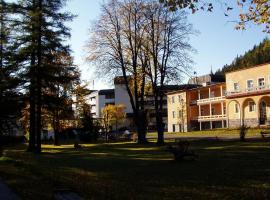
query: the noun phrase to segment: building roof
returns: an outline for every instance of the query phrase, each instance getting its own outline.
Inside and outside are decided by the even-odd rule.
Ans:
[[[112,89],[103,89],[105,90],[100,90],[98,91],[99,95],[103,95],[114,94],[114,91],[116,90]]]
[[[125,84],[125,81],[124,76],[116,76],[114,79],[114,84]],[[127,75],[129,76],[127,76],[128,82],[130,80],[132,76]]]
[[[208,75],[204,75],[196,77],[190,78],[188,82],[190,84],[197,84],[202,85],[208,83],[214,83],[221,82],[225,82],[225,77],[223,75],[207,74]]]
[[[181,90],[171,91],[173,92],[168,92],[167,95],[176,94],[182,92],[195,90],[204,89],[211,87],[222,85],[225,85],[225,82],[221,82],[219,83],[213,83],[205,86],[199,85],[194,85],[194,87],[189,88],[185,88]]]
[[[164,85],[163,91],[164,90],[166,92],[174,91],[185,90],[195,88],[200,86],[202,85],[194,84],[183,84],[181,85]]]

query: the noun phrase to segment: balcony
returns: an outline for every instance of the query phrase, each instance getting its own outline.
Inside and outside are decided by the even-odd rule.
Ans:
[[[225,101],[225,96],[220,96],[218,97],[212,97],[204,99],[197,100],[197,104],[205,104],[217,102]]]
[[[263,86],[247,88],[244,90],[240,90],[228,92],[227,93],[226,97],[228,98],[241,97],[253,95],[255,95],[269,93],[270,91],[270,85],[266,86]]]
[[[197,117],[194,119],[200,121],[198,122],[209,121],[217,121],[224,120],[226,119],[226,115],[225,114],[223,115],[216,115],[202,116]]]

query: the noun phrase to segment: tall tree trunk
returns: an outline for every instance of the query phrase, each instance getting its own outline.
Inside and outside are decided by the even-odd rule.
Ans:
[[[138,137],[138,144],[144,144],[148,142],[146,138],[147,130],[147,121],[146,112],[144,111],[139,111],[137,116],[135,116],[135,121],[137,129]]]
[[[55,114],[54,125],[54,135],[55,133],[54,140],[54,144],[55,146],[59,146],[60,145],[59,138],[60,125],[59,118],[59,114],[58,109]]]
[[[163,145],[164,143],[164,125],[163,121],[162,112],[159,111],[156,116],[157,127],[158,137],[157,144],[159,145]]]
[[[41,132],[42,130],[41,117],[42,98],[41,100],[42,92],[41,79],[40,71],[42,61],[40,60],[42,59],[41,52],[41,39],[42,35],[41,31],[42,21],[42,0],[39,0],[38,3],[38,7],[39,15],[37,28],[38,30],[38,40],[37,59],[37,63],[38,61],[37,68],[38,72],[39,70],[37,77],[37,117],[37,144],[36,149],[37,153],[41,152]]]
[[[31,55],[30,80],[31,78],[30,87],[30,92],[29,96],[30,106],[30,125],[29,136],[29,140],[28,151],[30,152],[34,152],[35,150],[36,132],[36,94],[35,90],[36,84],[36,75],[35,58],[35,54],[33,51]],[[34,39],[32,39],[32,42],[34,42]]]

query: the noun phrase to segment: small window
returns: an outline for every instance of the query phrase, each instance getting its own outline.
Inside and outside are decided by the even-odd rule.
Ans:
[[[173,111],[172,114],[173,118],[175,118],[175,111]]]
[[[236,103],[235,106],[235,113],[239,113],[239,104]]]
[[[234,91],[239,91],[240,87],[239,88],[239,83],[234,83]]]
[[[172,103],[175,103],[175,97],[173,95],[172,99]]]
[[[180,104],[181,102],[181,95],[178,95],[178,100]]]
[[[259,78],[258,81],[258,85],[260,89],[264,88],[265,86],[265,79],[263,78]]]
[[[248,91],[253,90],[253,86],[254,86],[253,80],[247,80],[247,89]]]
[[[249,112],[254,112],[255,110],[255,102],[251,101],[250,103],[249,101]]]

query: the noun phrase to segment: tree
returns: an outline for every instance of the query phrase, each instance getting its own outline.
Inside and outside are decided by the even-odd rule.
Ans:
[[[122,1],[116,0],[111,0],[102,6],[102,12],[99,18],[93,28],[93,33],[89,45],[89,53],[88,60],[94,63],[97,67],[97,71],[101,74],[107,74],[112,78],[117,75],[121,75],[129,96],[134,115],[134,120],[137,128],[138,136],[138,143],[143,143],[147,142],[146,137],[146,113],[144,109],[144,102],[145,72],[145,58],[139,56],[139,52],[141,48],[143,39],[144,28],[143,24],[144,16],[142,12],[143,4],[144,1],[140,0],[126,0]]]
[[[16,121],[16,117],[19,113],[20,107],[21,96],[18,90],[19,90],[20,81],[19,76],[19,70],[13,55],[17,52],[13,44],[14,40],[13,36],[15,32],[13,29],[13,19],[11,15],[11,9],[10,5],[3,0],[1,0],[0,3],[0,111],[1,109],[0,116],[0,135],[3,134],[3,131],[8,133],[9,132],[8,128],[9,124]]]
[[[118,131],[118,125],[122,123],[123,123],[123,120],[124,122],[126,116],[125,109],[126,109],[125,105],[121,104],[117,104],[119,105],[114,105],[113,120],[114,125],[115,123],[116,131]]]
[[[125,118],[126,114],[124,110],[125,110],[125,106],[121,104],[117,105],[108,105],[102,109],[103,126],[105,130],[105,134],[106,142],[108,139],[108,133],[114,125],[116,126],[116,130],[118,130],[118,127],[119,123],[123,122],[123,121]]]
[[[70,37],[69,28],[66,27],[64,23],[73,19],[73,15],[62,12],[62,9],[65,4],[65,0],[22,0],[17,4],[13,4],[18,20],[17,26],[20,31],[17,35],[17,43],[19,51],[18,55],[18,59],[25,70],[25,75],[27,83],[26,85],[29,90],[30,114],[30,133],[29,146],[28,151],[41,152],[41,130],[42,126],[41,122],[42,108],[43,90],[45,89],[44,84],[54,83],[55,79],[59,78],[57,73],[52,72],[51,76],[43,76],[51,66],[55,64],[49,59],[60,54],[68,55],[70,51],[69,46],[65,44],[65,39]]]
[[[168,8],[161,5],[155,1],[149,1],[145,8],[145,13],[146,17],[145,22],[146,32],[144,37],[143,48],[142,50],[145,56],[148,60],[146,70],[147,77],[151,83],[153,93],[156,116],[156,125],[158,133],[158,144],[164,144],[164,128],[163,115],[164,111],[163,104],[165,95],[165,83],[174,80],[179,80],[181,76],[182,71],[187,70],[192,62],[188,54],[192,49],[188,41],[189,37],[193,32],[192,26],[187,23],[186,15],[185,12],[181,11],[170,12]]]
[[[234,2],[238,3],[237,4],[239,9],[241,10],[239,14],[239,19],[237,20],[237,24],[236,29],[240,29],[242,30],[246,28],[246,24],[250,22],[252,22],[259,25],[264,25],[265,29],[264,28],[264,32],[270,33],[270,25],[269,27],[270,21],[270,2],[267,0],[245,1],[247,0],[238,0]],[[192,10],[192,14],[199,10],[206,10],[211,12],[214,9],[212,1],[208,0],[204,1],[205,0],[160,0],[160,2],[164,4],[170,8],[170,10],[174,11],[178,8],[182,9],[184,8],[188,8]],[[230,5],[228,5],[228,1],[220,0],[218,1],[225,6],[225,16],[228,16],[230,11],[234,8]]]
[[[74,113],[72,111],[72,105],[73,103],[72,98],[74,91],[74,86],[78,83],[80,75],[77,68],[73,63],[73,59],[68,53],[58,52],[52,52],[52,54],[45,59],[48,59],[46,69],[42,73],[43,80],[42,84],[43,106],[49,112],[52,117],[52,122],[54,130],[55,135],[55,139],[54,144],[59,146],[59,134],[61,129],[62,129],[60,121],[66,119],[70,119],[71,116],[74,116]]]
[[[164,84],[174,79],[179,78],[181,71],[185,69],[191,61],[188,55],[188,51],[192,49],[188,43],[188,38],[192,31],[191,25],[186,22],[186,15],[181,11],[172,12],[166,7],[160,4],[155,0],[142,1],[138,0],[122,0],[124,1],[111,0],[110,3],[103,6],[103,13],[100,19],[94,27],[92,40],[90,42],[90,50],[91,56],[89,56],[90,61],[94,61],[100,71],[108,73],[113,72],[112,76],[120,72],[124,79],[134,113],[134,119],[137,126],[138,138],[139,143],[146,142],[145,138],[147,122],[147,112],[144,105],[144,98],[148,82],[150,82],[155,102],[156,120],[158,135],[158,144],[164,143],[163,135],[164,129],[163,116],[163,102],[165,94]]]
[[[221,70],[216,71],[216,74],[224,75],[225,72],[227,72],[254,66],[256,65],[263,64],[269,62],[270,62],[270,40],[266,38],[258,45],[253,45],[255,46],[244,54],[239,56],[237,55],[236,57],[231,64],[225,65],[220,69]]]

